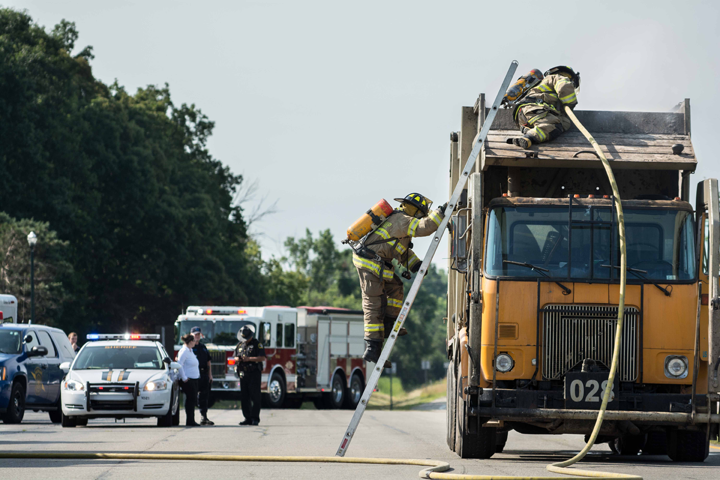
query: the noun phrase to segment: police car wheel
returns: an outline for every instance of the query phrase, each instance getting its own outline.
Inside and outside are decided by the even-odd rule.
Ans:
[[[75,422],[77,426],[87,426],[88,424],[88,419],[85,417],[76,417]]]
[[[175,405],[175,394],[173,393],[170,401],[168,410],[166,414],[161,416],[157,417],[157,427],[171,427],[173,423],[173,409]]]
[[[9,424],[17,424],[21,423],[24,416],[25,408],[25,389],[21,383],[17,382],[13,384],[10,396],[10,400],[5,414],[3,418],[4,423]]]
[[[67,428],[71,428],[76,427],[77,423],[76,421],[76,417],[67,416],[63,414],[62,416],[61,423],[62,427]]]

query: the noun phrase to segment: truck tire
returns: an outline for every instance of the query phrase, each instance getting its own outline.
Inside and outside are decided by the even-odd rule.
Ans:
[[[506,444],[508,436],[508,431],[501,431],[503,432],[498,431],[497,433],[496,431],[496,450],[495,448],[496,453],[502,453]]]
[[[12,387],[11,391],[10,398],[6,412],[3,417],[4,424],[17,424],[21,423],[25,412],[25,387],[19,382],[15,382]]]
[[[457,399],[456,390],[455,367],[453,361],[448,364],[447,379],[446,415],[446,438],[447,444],[451,451],[455,452],[456,430],[456,405]]]
[[[345,401],[344,408],[352,410],[355,410],[357,407],[363,394],[365,385],[360,375],[355,374],[351,376],[350,386],[346,395]]]
[[[338,409],[342,408],[346,395],[346,391],[345,382],[342,375],[336,372],[332,379],[330,392],[326,394],[326,399],[329,409]]]
[[[465,404],[460,391],[456,387],[456,427],[455,452],[462,458],[490,459],[496,452],[496,428],[480,427],[476,435],[466,431],[465,424],[466,411]],[[476,418],[471,421],[478,421]]]
[[[624,434],[612,441],[611,449],[619,455],[630,456],[636,456],[644,446],[647,438],[645,434],[634,435]]]
[[[645,444],[642,449],[642,455],[667,455],[667,434],[663,431],[659,432],[651,432],[647,434],[647,439]]]
[[[282,376],[276,372],[274,372],[271,377],[270,381],[268,383],[268,393],[266,396],[266,401],[269,408],[282,408],[286,397],[286,387],[285,382]]]
[[[709,442],[704,431],[686,431],[673,429],[668,431],[667,438],[668,455],[674,462],[703,462],[709,454]]]
[[[320,396],[318,397],[313,398],[313,403],[316,409],[319,410],[323,410],[328,409],[327,403],[324,397]]]

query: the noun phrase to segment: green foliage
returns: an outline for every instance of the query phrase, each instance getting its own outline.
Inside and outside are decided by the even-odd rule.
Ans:
[[[60,316],[63,305],[67,299],[64,283],[72,274],[73,268],[66,260],[69,243],[58,239],[56,232],[50,230],[48,223],[35,221],[31,219],[16,220],[0,211],[0,291],[14,294],[18,299],[18,315],[17,322],[26,322],[30,320],[31,306],[30,302],[31,296],[30,248],[26,236],[33,231],[38,239],[34,254],[35,313],[37,318],[56,318]]]
[[[89,47],[72,56],[79,35],[72,22],[63,21],[48,34],[25,13],[0,8],[0,204],[5,212],[17,219],[34,218],[47,223],[67,245],[64,258],[73,268],[62,284],[66,293],[62,308],[45,311],[43,321],[80,329],[96,328],[111,331],[128,328],[153,331],[156,324],[168,324],[188,303],[247,304],[263,302],[262,263],[251,249],[241,209],[232,205],[232,197],[243,181],[207,151],[207,141],[215,125],[193,105],[174,105],[168,86],[143,88],[131,95],[117,83],[107,86],[93,77],[89,62],[93,57]]]

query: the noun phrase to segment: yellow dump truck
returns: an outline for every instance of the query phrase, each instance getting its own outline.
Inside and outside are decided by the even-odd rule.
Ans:
[[[616,453],[628,455],[643,453],[666,454],[676,461],[704,461],[708,454],[708,439],[717,436],[719,422],[720,300],[718,296],[718,242],[720,238],[717,180],[699,182],[695,201],[691,204],[691,176],[697,164],[690,135],[690,102],[686,99],[671,112],[576,111],[577,116],[602,147],[617,177],[624,213],[627,243],[627,288],[619,365],[614,385],[607,385],[618,315],[620,264],[618,228],[611,188],[596,154],[579,131],[570,129],[554,141],[523,150],[505,141],[519,134],[509,110],[499,110],[464,192],[453,213],[449,258],[447,337],[448,370],[447,445],[463,458],[488,458],[505,447],[509,430],[525,434],[590,434],[605,390],[612,387],[611,401],[597,442],[607,442]],[[482,94],[473,107],[462,107],[460,131],[451,133],[450,192],[454,190],[488,110]]]

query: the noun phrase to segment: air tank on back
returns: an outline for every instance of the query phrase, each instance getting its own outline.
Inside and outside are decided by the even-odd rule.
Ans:
[[[353,241],[358,241],[378,226],[393,212],[393,208],[391,206],[386,200],[382,199],[353,223],[347,230],[347,239]]]

